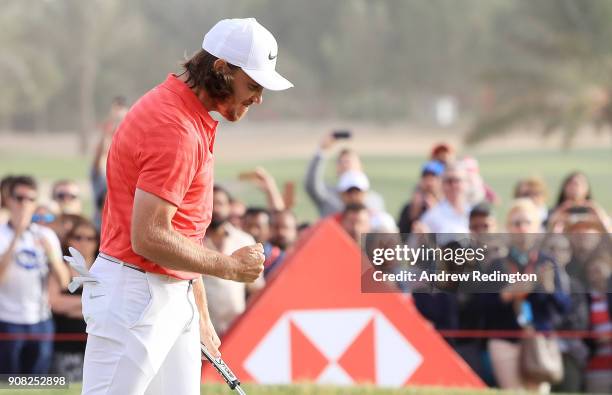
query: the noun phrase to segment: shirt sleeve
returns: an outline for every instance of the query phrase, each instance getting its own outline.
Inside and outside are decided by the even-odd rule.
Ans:
[[[140,189],[153,194],[171,203],[176,206],[180,205],[192,182],[201,161],[199,157],[200,151],[196,135],[183,126],[170,124],[147,131],[139,145],[137,161],[139,168],[139,174],[136,187]]]

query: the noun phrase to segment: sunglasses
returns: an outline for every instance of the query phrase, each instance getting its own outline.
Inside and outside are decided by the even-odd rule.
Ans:
[[[460,178],[456,178],[452,177],[454,178],[444,178],[443,181],[445,183],[451,184],[455,183],[459,183],[463,180]]]
[[[14,198],[17,202],[22,203],[26,201],[31,202],[35,202],[37,199],[38,198],[34,196],[22,195],[13,195],[13,200]]]
[[[536,191],[528,191],[524,192],[521,192],[518,197],[527,198],[537,197],[541,195],[541,193]]]
[[[75,235],[71,237],[71,239],[79,242],[81,241],[96,242],[97,240],[98,239],[94,236],[76,235]]]
[[[74,200],[78,198],[78,195],[66,192],[59,192],[54,195],[54,198],[57,200]]]
[[[32,217],[32,222],[39,223],[52,223],[55,219],[55,215],[48,213],[50,214],[34,214]]]
[[[528,220],[514,220],[516,221],[511,221],[511,225],[514,227],[518,227],[522,225],[531,225],[532,223],[532,221]]]

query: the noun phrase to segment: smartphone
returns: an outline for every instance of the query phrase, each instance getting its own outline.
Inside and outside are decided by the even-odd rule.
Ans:
[[[340,139],[347,139],[351,138],[352,134],[353,133],[349,130],[334,130],[332,136],[333,134],[333,138],[337,140]]]
[[[587,214],[591,212],[591,210],[589,207],[585,206],[572,206],[574,207],[570,207],[567,211],[569,214],[576,215]]]

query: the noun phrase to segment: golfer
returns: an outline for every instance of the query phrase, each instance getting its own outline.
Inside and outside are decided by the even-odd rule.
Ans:
[[[114,135],[108,157],[107,170],[108,192],[103,212],[100,254],[89,270],[75,249],[67,260],[80,272],[71,285],[72,290],[83,284],[82,305],[88,333],[83,376],[83,394],[118,395],[163,394],[195,395],[200,393],[201,362],[200,341],[217,357],[220,342],[210,321],[201,273],[241,282],[252,282],[262,273],[264,260],[263,249],[260,244],[245,247],[228,256],[203,248],[202,240],[211,219],[213,192],[214,141],[217,123],[209,113],[214,110],[229,121],[239,121],[252,104],[261,104],[263,89],[283,90],[294,86],[274,70],[279,50],[274,36],[253,18],[221,20],[204,36],[202,50],[184,63],[184,72],[179,75],[170,74],[164,82],[147,93],[135,103]]]

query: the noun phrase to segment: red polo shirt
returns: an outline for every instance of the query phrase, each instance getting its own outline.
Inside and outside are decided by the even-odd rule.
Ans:
[[[177,206],[177,211],[171,222],[177,231],[200,244],[211,219],[213,196],[213,147],[217,123],[185,83],[172,74],[164,82],[147,93],[133,105],[113,137],[107,160],[107,178],[108,190],[102,220],[101,251],[128,263],[138,266],[149,272],[165,274],[184,279],[195,279],[199,274],[167,269],[134,253],[130,242],[132,210],[136,188],[149,192]]]

